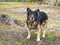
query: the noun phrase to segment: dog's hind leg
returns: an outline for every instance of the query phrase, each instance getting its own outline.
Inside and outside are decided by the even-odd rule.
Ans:
[[[40,41],[40,37],[41,33],[40,35],[41,31],[40,25],[38,25],[37,30],[37,41]]]
[[[45,38],[45,34],[46,30],[45,29],[44,24],[41,25],[42,30],[42,34],[43,32],[42,37]]]
[[[27,27],[28,32],[27,39],[30,39],[31,35],[31,29],[30,31]]]
[[[48,21],[46,19],[44,23],[45,23],[45,28],[47,28]]]
[[[43,33],[42,37],[45,38],[45,34],[46,30],[44,30]]]
[[[44,24],[41,25],[41,26],[43,33],[42,37],[45,38],[45,34],[47,29],[46,30],[47,26],[47,21],[45,21]]]

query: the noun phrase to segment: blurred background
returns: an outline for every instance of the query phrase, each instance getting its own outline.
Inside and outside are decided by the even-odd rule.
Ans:
[[[24,2],[22,3],[27,2],[32,2],[30,3],[35,2],[47,4],[56,5],[60,5],[60,0],[0,0],[0,2]]]

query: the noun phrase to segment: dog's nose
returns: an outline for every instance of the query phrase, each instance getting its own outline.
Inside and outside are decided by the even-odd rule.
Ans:
[[[34,18],[31,18],[32,21],[34,21]]]
[[[33,19],[35,18],[30,18],[31,21],[35,20]]]
[[[33,21],[33,18],[32,19]]]

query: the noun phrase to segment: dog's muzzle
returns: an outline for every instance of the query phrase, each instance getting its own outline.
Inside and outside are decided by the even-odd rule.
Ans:
[[[33,15],[32,16],[31,14],[30,21],[34,21],[35,19]]]
[[[34,21],[34,18],[30,18],[30,21]]]

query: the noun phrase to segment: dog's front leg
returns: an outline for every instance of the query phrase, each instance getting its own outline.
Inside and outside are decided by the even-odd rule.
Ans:
[[[37,41],[40,41],[40,34],[41,30],[40,25],[38,25],[37,30]]]
[[[30,39],[31,35],[31,30],[27,29],[28,31],[27,39]]]

